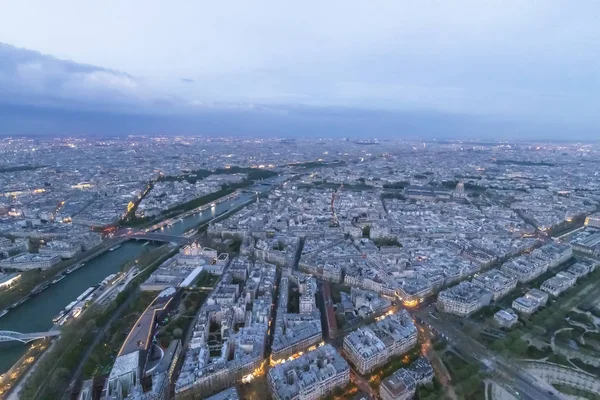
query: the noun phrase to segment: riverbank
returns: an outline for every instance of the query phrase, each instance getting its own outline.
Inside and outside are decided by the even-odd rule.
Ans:
[[[63,261],[59,265],[44,271],[25,271],[21,275],[32,274],[36,274],[43,279],[32,279],[32,283],[36,286],[27,285],[27,282],[23,282],[24,277],[18,287],[14,289],[14,295],[22,294],[17,298],[10,298],[11,304],[4,304],[0,303],[0,310],[5,309],[10,313],[30,299],[44,291],[70,273],[81,267],[88,261],[102,254],[111,248],[123,242],[125,239],[116,239],[112,240],[108,240],[96,247],[71,259]]]
[[[159,246],[152,244],[144,246],[142,242],[129,241],[123,243],[121,247],[112,252],[104,251],[94,258],[87,261],[85,266],[71,273],[64,278],[10,312],[0,319],[0,330],[7,330],[19,332],[41,332],[49,330],[54,325],[52,319],[70,303],[88,288],[97,285],[107,276],[121,271],[121,267],[124,263],[132,261],[139,257],[144,252],[149,251]],[[25,352],[28,346],[17,342],[2,343],[0,362],[0,373],[6,372]]]

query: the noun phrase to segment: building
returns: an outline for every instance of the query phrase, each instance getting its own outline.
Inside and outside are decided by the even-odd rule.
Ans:
[[[585,222],[585,226],[600,228],[600,213],[595,213],[597,214],[593,214],[587,217],[586,218]]]
[[[317,287],[315,278],[297,272],[289,276],[282,277],[280,283],[278,305],[274,327],[275,331],[272,346],[272,361],[276,362],[285,359],[318,343],[322,340],[322,327],[320,313],[316,306],[316,297]],[[299,305],[299,313],[288,313],[288,300],[290,281],[294,282],[298,287],[300,292]]]
[[[83,251],[87,251],[101,244],[102,242],[102,236],[98,233],[93,232],[89,232],[85,234],[78,237],[79,242],[80,241]]]
[[[458,197],[464,197],[465,195],[465,187],[463,182],[461,181],[459,181],[456,186],[455,188],[454,195]]]
[[[368,372],[379,366],[385,364],[391,357],[402,354],[406,352],[416,345],[417,341],[417,330],[410,316],[405,309],[397,313],[387,316],[367,326],[362,327],[350,333],[344,338],[343,347],[348,359],[354,364],[359,372],[363,374]]]
[[[408,400],[412,399],[416,392],[416,381],[410,372],[406,369],[399,369],[390,376],[382,380],[379,389],[379,393],[382,400]]]
[[[560,277],[557,273],[557,276],[551,278],[543,282],[540,289],[549,294],[556,297],[574,285],[575,281],[574,277],[570,276],[568,277],[563,274]]]
[[[447,199],[451,198],[453,192],[449,189],[441,188],[430,186],[407,186],[403,192],[406,197],[410,199],[432,201],[438,199]]]
[[[594,229],[586,228],[586,230],[582,235],[570,243],[575,251],[596,257],[600,257],[600,231]]]
[[[240,398],[237,390],[234,386],[230,388],[226,389],[214,395],[207,398],[206,400],[239,400]]]
[[[77,242],[66,241],[60,240],[54,240],[39,248],[39,253],[44,254],[54,254],[58,255],[63,259],[68,259],[72,258],[78,254],[82,249],[81,244]]]
[[[500,327],[510,328],[515,325],[518,321],[518,316],[511,308],[504,310],[500,310],[494,314],[494,320]]]
[[[587,275],[595,269],[595,264],[591,263],[577,262],[577,263],[567,268],[566,271],[573,275],[576,279],[578,279]]]
[[[541,261],[533,258],[533,257],[522,256],[511,261],[507,262],[502,265],[501,269],[506,275],[516,277],[520,283],[525,283],[535,278],[547,271],[547,263]]]
[[[547,303],[548,297],[547,293],[538,289],[532,288],[525,294],[525,298],[532,300],[538,303],[539,307],[544,307]]]
[[[381,383],[379,389],[379,393],[382,400],[405,400],[412,399],[416,391],[417,386],[432,383],[434,376],[434,371],[429,361],[425,358],[420,358],[411,364],[410,368],[402,368],[396,371],[389,377],[384,379]]]
[[[350,369],[348,364],[331,345],[327,344],[305,354],[294,360],[276,366],[270,369],[267,378],[269,390],[274,400],[315,400],[323,397],[332,392],[337,388],[342,388],[349,383]]]
[[[219,254],[216,250],[206,247],[203,248],[195,242],[190,245],[185,246],[182,248],[177,256],[177,263],[181,265],[185,265],[202,266],[205,271],[215,275],[221,275],[229,259],[229,255],[226,253]]]
[[[497,269],[492,269],[473,278],[472,283],[478,286],[483,287],[492,292],[492,300],[495,301],[505,295],[516,287],[518,281],[516,277],[512,276],[509,276]]]
[[[176,292],[175,288],[169,288],[160,293],[152,303],[140,316],[124,342],[116,358],[104,388],[105,400],[144,400],[165,399],[169,391],[173,372],[181,351],[181,342],[177,340],[172,341],[167,349],[158,349],[152,340],[158,321],[162,320],[171,308]],[[158,356],[159,362],[154,361]]]
[[[516,311],[525,315],[530,315],[538,309],[540,305],[536,301],[526,297],[517,297],[512,303],[512,308]]]
[[[21,277],[21,273],[17,273],[5,274],[0,272],[0,292],[7,290],[8,290],[18,284],[19,281]]]
[[[464,281],[457,285],[448,289],[441,291],[438,296],[437,303],[437,308],[441,311],[461,316],[467,316],[487,305],[489,305],[493,295],[487,288]]]
[[[191,390],[204,396],[213,394],[240,383],[250,380],[262,371],[272,309],[272,305],[275,292],[276,266],[256,261],[250,264],[245,285],[240,294],[240,285],[233,283],[233,275],[228,271],[224,271],[222,278],[199,311],[189,345],[174,389],[177,394]],[[215,334],[221,338],[216,343],[213,339]],[[239,261],[237,265],[243,264],[247,261]]]
[[[23,253],[0,261],[0,267],[2,268],[23,271],[38,269],[48,269],[60,263],[61,257],[55,254],[43,254]]]
[[[416,381],[417,385],[424,385],[428,384],[432,382],[435,376],[434,370],[431,364],[427,358],[421,357],[412,363],[409,369]]]

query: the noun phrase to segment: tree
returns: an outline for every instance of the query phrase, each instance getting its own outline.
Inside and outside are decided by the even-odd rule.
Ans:
[[[362,237],[365,238],[370,238],[370,233],[371,227],[369,225],[365,225],[362,229]]]
[[[505,344],[503,340],[495,340],[491,345],[491,349],[494,351],[498,352],[502,352],[506,350],[506,348]]]
[[[526,354],[524,353],[526,352],[528,347],[528,343],[524,340],[520,338],[519,338],[512,342],[510,349],[513,352],[518,355]]]
[[[48,385],[46,393],[58,394],[62,392],[64,388],[68,385],[70,379],[70,375],[71,375],[69,370],[65,368],[57,368],[51,376],[49,382],[48,380]]]

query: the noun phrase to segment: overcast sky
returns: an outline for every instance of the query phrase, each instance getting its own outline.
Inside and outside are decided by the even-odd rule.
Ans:
[[[0,46],[0,101],[51,102],[68,107],[69,100],[84,100],[95,106],[126,105],[134,110],[166,105],[173,112],[211,106],[283,105],[338,106],[405,111],[414,110],[536,121],[583,124],[591,128],[600,126],[600,1],[521,0],[367,1],[237,1],[71,0],[33,1],[22,0],[0,2],[0,41],[13,47]]]

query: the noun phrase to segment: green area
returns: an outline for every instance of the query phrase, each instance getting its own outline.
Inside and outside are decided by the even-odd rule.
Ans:
[[[269,178],[277,176],[277,172],[272,171],[267,169],[256,168],[244,167],[233,166],[229,168],[221,168],[214,171],[213,174],[240,174],[244,173],[247,174],[247,181],[255,181]]]
[[[229,245],[229,253],[238,253],[240,250],[242,244],[242,240],[240,238],[236,237],[235,237]]]
[[[298,188],[311,189],[309,188],[330,189],[339,189],[342,184],[337,182],[317,181],[313,181],[312,183],[308,183],[298,184]],[[360,182],[355,184],[346,182],[343,183],[343,190],[358,191],[370,190],[374,187],[359,181]]]
[[[586,214],[579,214],[571,219],[570,221],[563,221],[558,224],[553,226],[547,231],[548,235],[555,237],[560,236],[570,231],[583,226],[586,218]]]
[[[451,399],[450,397],[445,395],[445,388],[441,384],[437,378],[434,378],[432,384],[428,385],[421,385],[417,387],[416,394],[416,399],[421,400],[446,400]]]
[[[502,338],[489,343],[491,349],[499,352],[506,357],[510,357],[539,359],[544,354],[549,356],[548,361],[564,365],[571,366],[568,359],[561,355],[551,353],[549,347],[550,340],[555,332],[562,328],[573,328],[572,330],[564,331],[557,334],[556,341],[557,346],[570,349],[570,340],[576,341],[580,352],[587,353],[593,350],[588,344],[587,339],[589,332],[585,334],[586,342],[582,345],[581,336],[584,330],[569,324],[569,318],[574,318],[575,314],[572,309],[588,298],[596,298],[600,290],[598,283],[600,279],[600,268],[583,279],[581,284],[567,290],[554,302],[550,301],[546,307],[528,318],[521,317],[522,324]],[[533,338],[549,345],[546,349],[537,350],[528,344],[527,338]],[[580,314],[576,319],[584,321],[585,315]],[[593,343],[595,334],[591,333],[590,337]],[[552,274],[556,273],[555,269]]]
[[[538,162],[534,161],[520,160],[505,159],[507,160],[496,160],[495,163],[499,165],[511,165],[532,166],[553,166],[556,164],[552,163],[540,161]]]
[[[65,267],[62,263],[46,270],[34,270],[21,272],[21,278],[17,286],[16,286],[10,290],[3,290],[0,294],[0,310],[7,308],[11,304],[19,300],[28,294],[38,285],[52,278],[63,270]]]
[[[109,329],[104,333],[100,341],[93,349],[83,368],[83,378],[88,379],[94,376],[100,376],[109,373],[116,357],[120,349],[134,325],[142,313],[152,302],[156,296],[156,292],[141,292],[111,325]]]
[[[593,400],[600,400],[600,394],[590,392],[581,390],[566,385],[558,384],[552,384],[553,387],[562,393],[569,395],[583,398]]]
[[[472,184],[468,182],[463,182],[465,190],[468,190],[478,192],[485,192],[486,188],[481,186]],[[445,188],[455,189],[459,182],[460,181],[457,180],[453,181],[444,181],[442,182],[442,186],[447,187]]]
[[[287,312],[290,313],[299,313],[300,311],[299,307],[300,297],[301,295],[296,285],[296,287],[291,290],[288,291],[288,305]]]
[[[288,166],[295,167],[310,169],[314,168],[329,167],[343,166],[347,165],[345,161],[310,161],[308,162],[296,163],[288,164]]]
[[[386,189],[404,189],[405,187],[410,185],[410,182],[404,181],[400,181],[398,182],[392,182],[384,184],[383,183],[383,188]]]
[[[406,200],[406,198],[402,193],[396,192],[382,192],[381,197],[383,199],[393,199]]]
[[[173,339],[181,339],[193,320],[198,310],[208,296],[208,294],[206,293],[194,291],[189,291],[183,294],[182,304],[179,308],[178,314],[171,320],[167,319],[161,322],[163,325],[157,333],[157,338],[162,348],[166,348]]]
[[[110,316],[109,311],[103,312],[92,306],[79,318],[64,326],[61,331],[61,335],[38,361],[35,369],[27,380],[20,394],[20,399],[43,399],[51,400],[60,398],[70,382],[73,373],[79,364],[82,355],[92,343],[98,324]]]
[[[375,369],[369,373],[369,383],[374,389],[378,389],[382,380],[392,375],[396,371],[401,368],[409,368],[411,363],[418,359],[420,355],[420,347],[418,345],[403,355],[391,357],[385,365]]]
[[[600,367],[597,367],[587,364],[580,360],[576,358],[570,360],[571,364],[572,364],[585,371],[596,376],[600,376]]]
[[[370,238],[370,232],[371,228],[370,225],[364,225],[362,229],[362,237],[365,238]]]
[[[199,180],[201,180],[211,175],[213,171],[202,169],[197,169],[199,170],[194,170],[187,174],[179,175],[175,176],[169,175],[168,176],[162,175],[155,181],[159,182],[179,182],[186,181],[191,184],[195,184]]]
[[[204,270],[200,273],[200,274],[195,284],[197,288],[198,287],[214,287],[220,276],[212,274],[211,275],[208,271]]]
[[[454,353],[447,350],[442,357],[442,361],[443,361],[450,374],[452,383],[459,398],[470,399],[483,399],[485,396],[482,382],[486,375],[481,372],[479,365],[469,363],[462,359]]]
[[[380,246],[391,246],[402,247],[402,245],[395,237],[393,238],[382,238],[372,239],[375,245]]]
[[[331,296],[333,303],[337,303],[341,302],[341,292],[344,292],[348,294],[350,293],[350,287],[342,284],[336,283],[331,283],[330,286],[331,292]]]
[[[324,400],[331,400],[348,399],[358,393],[359,389],[357,385],[351,381],[344,387],[337,387],[324,398]]]
[[[7,173],[14,172],[27,171],[40,169],[46,167],[43,165],[20,165],[22,166],[4,167],[0,167],[0,173]]]

